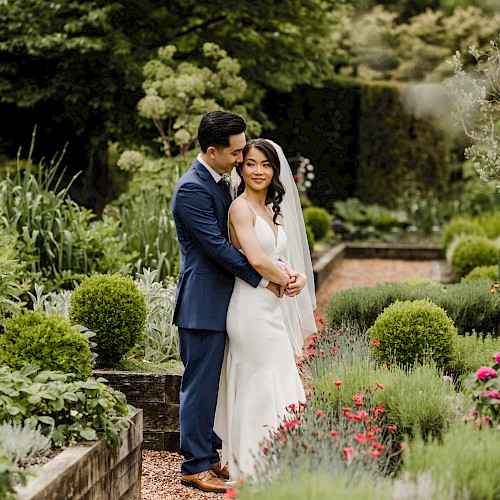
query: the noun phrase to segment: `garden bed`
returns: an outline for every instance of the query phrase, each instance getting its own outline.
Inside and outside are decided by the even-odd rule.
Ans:
[[[105,370],[94,370],[94,377],[103,377],[108,380],[108,384],[115,389],[124,393],[128,403],[143,410],[144,431],[143,432],[143,449],[177,451],[179,447],[179,392],[182,373],[182,367],[168,372],[136,372]]]
[[[139,500],[141,496],[141,474],[142,466],[141,447],[143,435],[143,412],[139,409],[130,416],[134,424],[127,430],[119,432],[123,440],[123,446],[111,446],[102,441],[85,443],[69,447],[39,469],[36,477],[30,478],[26,486],[17,488],[17,500],[109,499],[118,500]]]

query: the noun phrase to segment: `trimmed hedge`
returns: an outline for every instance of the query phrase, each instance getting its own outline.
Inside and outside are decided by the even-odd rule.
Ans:
[[[475,280],[449,285],[442,288],[430,286],[416,286],[403,283],[390,282],[379,284],[374,287],[365,287],[353,288],[341,291],[334,295],[327,308],[326,315],[328,323],[333,326],[338,324],[345,320],[349,320],[362,326],[369,327],[373,325],[377,317],[384,309],[397,300],[418,300],[428,298],[446,311],[460,334],[473,331],[496,334],[500,311],[500,300],[496,295],[490,293],[491,282],[487,280]]]

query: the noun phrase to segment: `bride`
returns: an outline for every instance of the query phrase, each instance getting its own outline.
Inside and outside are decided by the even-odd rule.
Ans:
[[[313,313],[315,306],[314,286],[310,256],[298,194],[289,165],[280,146],[263,138],[248,141],[243,151],[243,162],[233,171],[232,184],[237,187],[237,197],[232,203],[229,213],[229,230],[231,243],[245,254],[251,264],[261,273],[266,269],[275,269],[278,261],[306,275],[307,283],[299,295],[281,287],[279,298],[262,287],[254,288],[237,277],[230,302],[226,322],[228,337],[220,381],[214,429],[223,442],[222,464],[228,463],[231,480],[252,475],[261,452],[260,444],[269,433],[277,429],[286,415],[288,406],[305,401],[305,394],[295,363],[294,354],[301,355],[304,338],[317,330]]]

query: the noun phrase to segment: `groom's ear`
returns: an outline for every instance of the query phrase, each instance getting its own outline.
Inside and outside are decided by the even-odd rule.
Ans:
[[[214,146],[209,146],[207,149],[207,154],[211,159],[215,159],[215,154],[217,150]]]

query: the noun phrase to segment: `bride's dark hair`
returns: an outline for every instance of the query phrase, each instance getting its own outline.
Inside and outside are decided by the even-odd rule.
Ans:
[[[264,139],[258,138],[249,140],[242,151],[243,159],[243,163],[237,166],[237,172],[241,180],[237,193],[238,196],[245,190],[245,184],[241,172],[246,157],[251,148],[255,147],[262,152],[270,163],[273,169],[273,177],[270,185],[268,186],[265,201],[266,205],[272,205],[271,208],[274,213],[273,222],[277,224],[277,219],[280,214],[280,205],[283,200],[285,190],[280,180],[280,163],[278,155],[275,149],[271,143]]]

